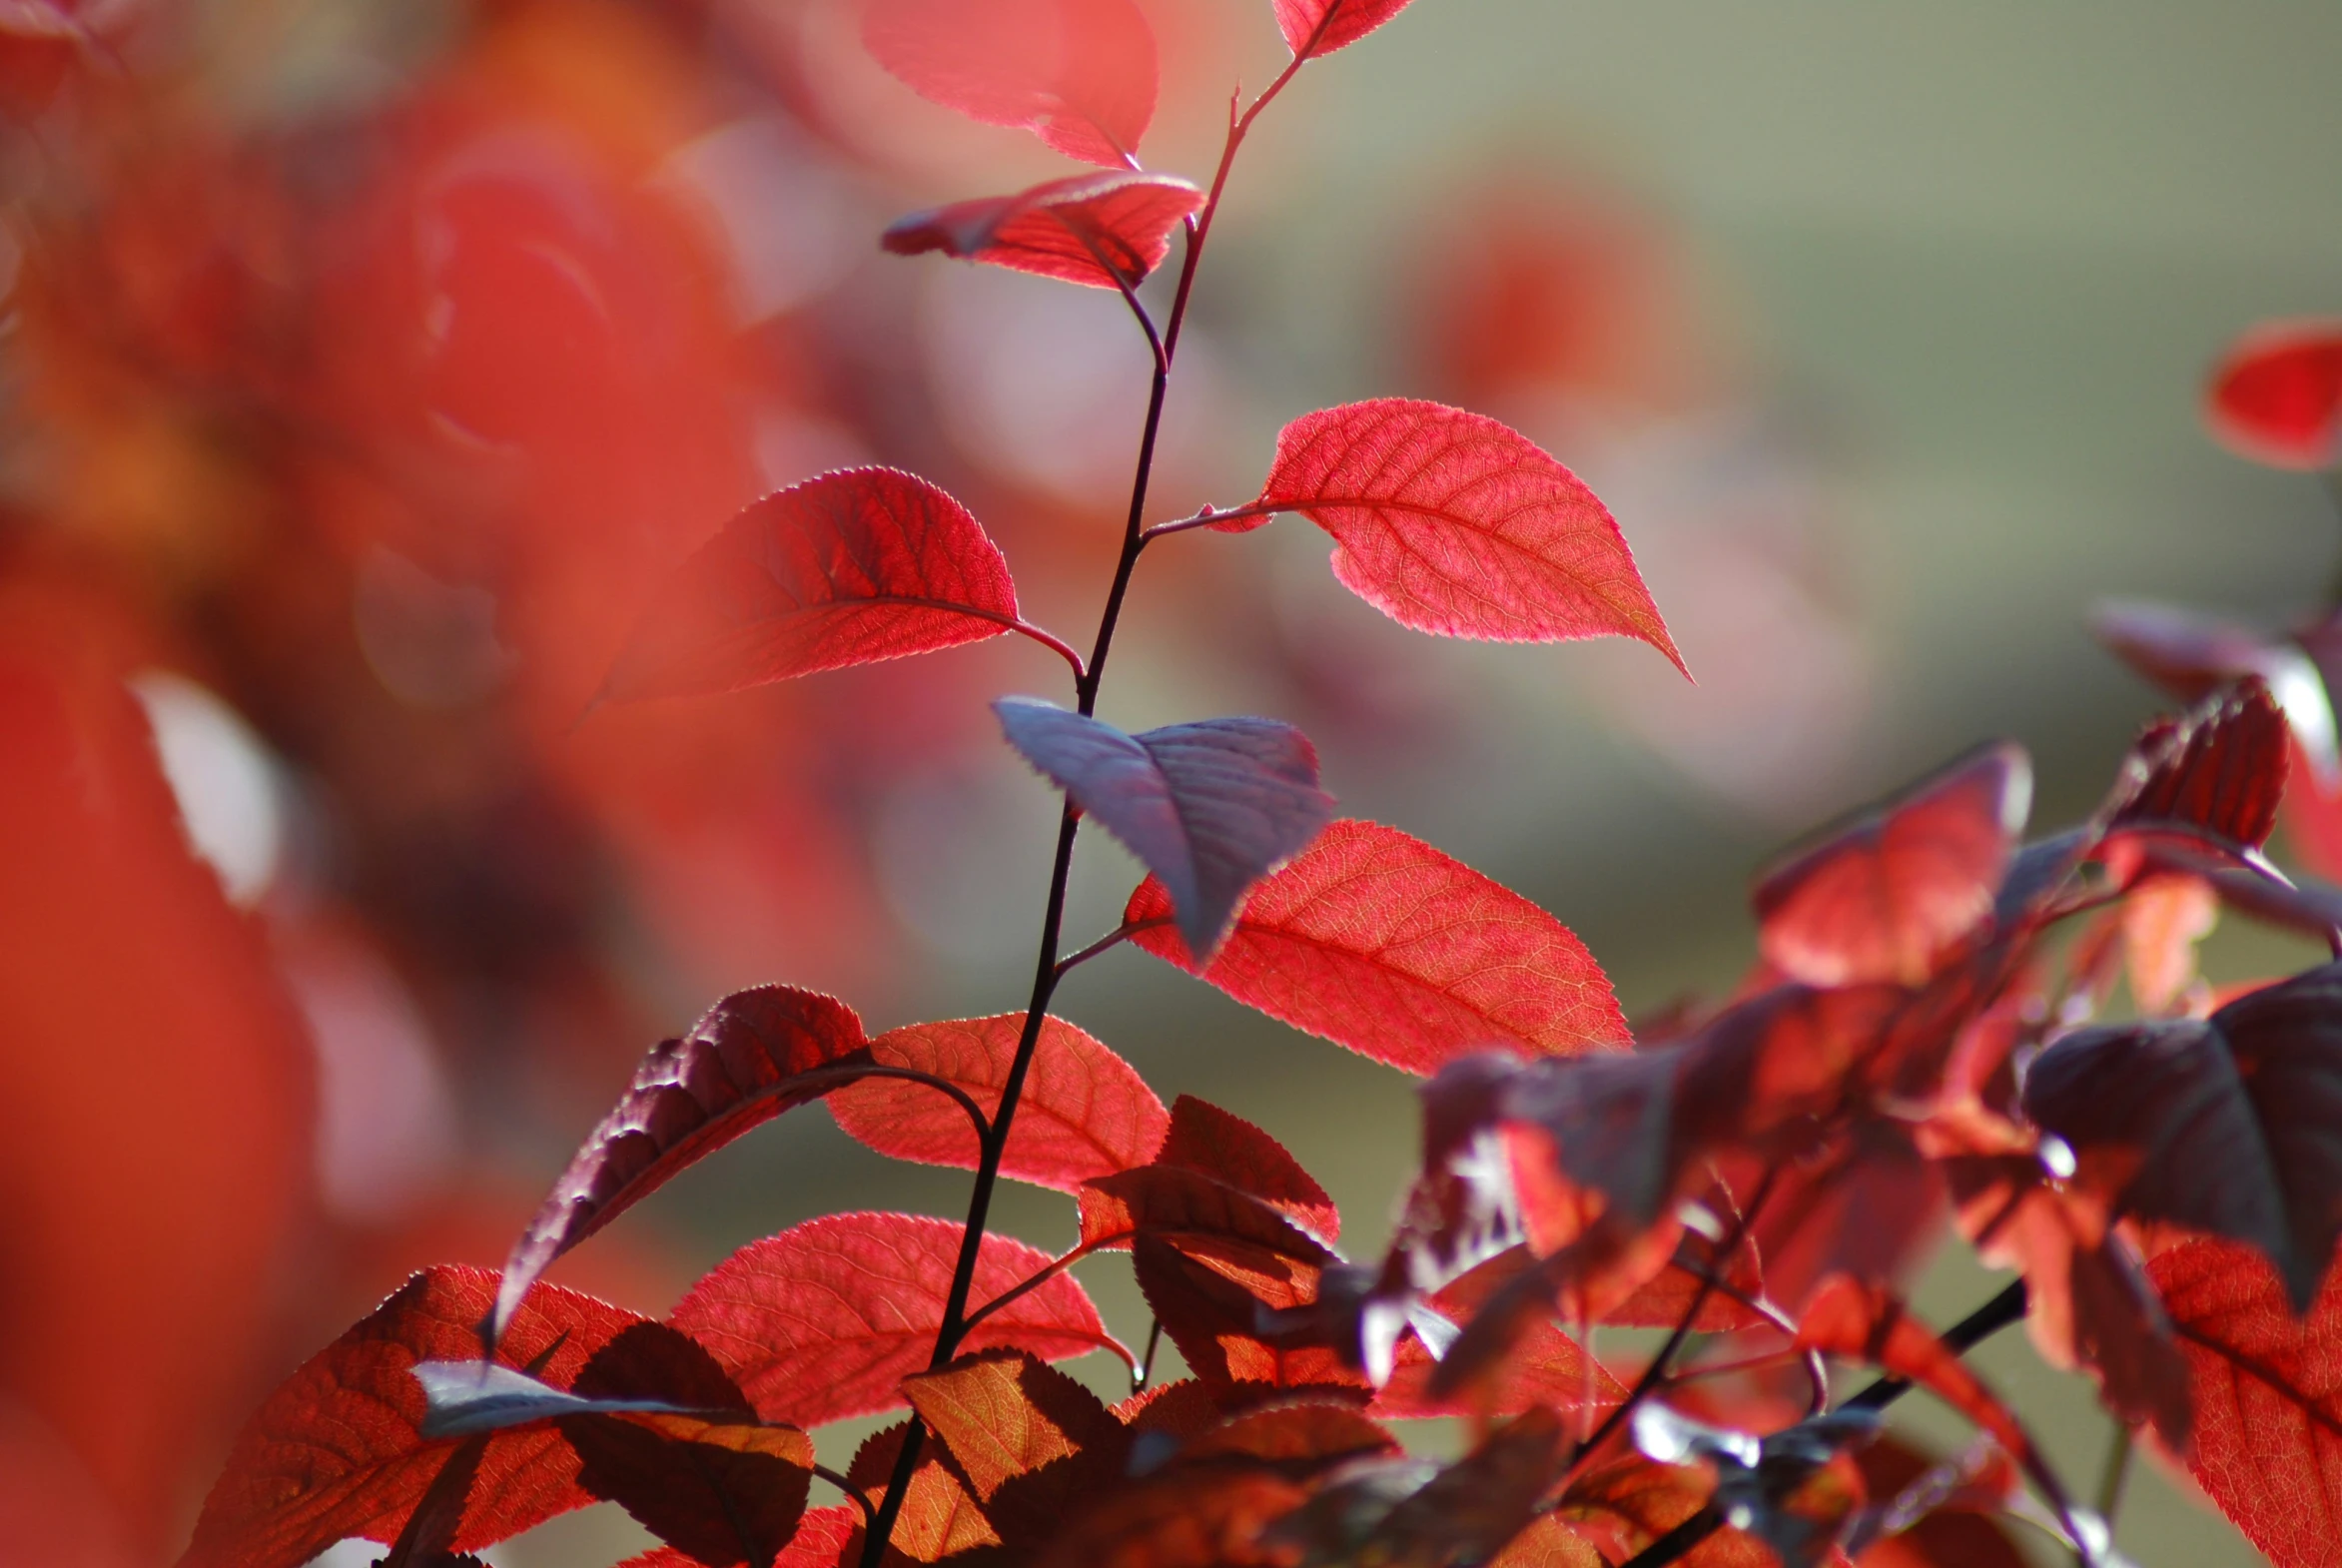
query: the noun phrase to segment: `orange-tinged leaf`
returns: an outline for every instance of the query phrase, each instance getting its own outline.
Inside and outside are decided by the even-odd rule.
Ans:
[[[844,1213],[819,1218],[742,1248],[696,1284],[667,1320],[705,1345],[750,1397],[764,1420],[805,1426],[899,1407],[901,1378],[924,1367],[933,1349],[960,1244],[961,1224],[940,1218],[887,1213]],[[1059,1274],[976,1326],[964,1343],[972,1351],[1012,1343],[1054,1360],[1114,1345],[1085,1291],[1070,1275]],[[1048,1254],[1006,1236],[989,1234],[979,1253],[971,1299],[989,1301],[1049,1263]]]
[[[1145,15],[1132,0],[862,0],[862,39],[880,64],[921,95],[987,124],[1029,129],[1067,156],[1118,169],[1137,151],[1154,113],[1158,86],[1157,42]]]
[[[1753,893],[1764,957],[1785,975],[1812,985],[1836,986],[1874,982],[1923,984],[1952,949],[1985,921],[2028,812],[2031,789],[2030,765],[2021,749],[2005,743],[1987,748],[1911,787],[1764,872]]]
[[[889,1544],[892,1552],[915,1562],[934,1562],[970,1549],[1003,1544],[974,1495],[940,1459],[924,1458],[916,1465]],[[858,1447],[847,1474],[850,1485],[875,1507],[882,1500],[910,1423],[899,1423],[873,1434]]]
[[[1697,1468],[1662,1464],[1634,1452],[1593,1468],[1572,1479],[1554,1512],[1604,1548],[1606,1556],[1622,1562],[1699,1511],[1714,1493],[1713,1480]],[[1778,1559],[1749,1534],[1722,1529],[1680,1560],[1691,1568],[1778,1568]]]
[[[1339,50],[1383,25],[1405,7],[1410,0],[1272,0],[1275,17],[1288,48],[1300,59],[1315,59]]]
[[[296,1568],[344,1537],[393,1540],[460,1439],[424,1439],[425,1392],[410,1370],[418,1361],[475,1359],[479,1351],[477,1327],[495,1294],[497,1276],[488,1270],[449,1267],[420,1273],[279,1387],[246,1427],[204,1509],[182,1568]],[[493,1433],[480,1462],[455,1548],[470,1551],[592,1500],[576,1484],[577,1462],[556,1432],[539,1426]],[[535,1375],[555,1388],[567,1388],[595,1351],[640,1317],[549,1285],[520,1306],[499,1346],[499,1363],[524,1366],[542,1358]]]
[[[1254,885],[1202,979],[1267,1015],[1407,1072],[1424,1073],[1489,1044],[1513,1044],[1535,1053],[1562,1055],[1624,1047],[1629,1031],[1603,971],[1574,935],[1539,907],[1406,833],[1368,821],[1334,821],[1293,862]],[[1156,923],[1132,937],[1144,949],[1192,971],[1190,952],[1168,923],[1172,901],[1152,877],[1128,901],[1126,924]]]
[[[2242,456],[2280,467],[2310,469],[2328,467],[2342,457],[2342,322],[2328,320],[2266,322],[2252,329],[2230,348],[2214,372],[2205,395],[2204,416],[2215,438]]]
[[[2297,1317],[2277,1276],[2256,1253],[2231,1243],[2203,1240],[2185,1242],[2150,1259],[2148,1271],[2179,1334],[2192,1375],[2196,1422],[2190,1469],[2206,1491],[2278,1568],[2326,1568],[2335,1561],[2335,1519],[2342,1516],[2342,1277],[2329,1273],[2306,1317]]]
[[[979,1499],[989,1504],[1005,1484],[1104,1444],[1120,1446],[1128,1434],[1103,1403],[1072,1379],[1022,1351],[1002,1350],[964,1358],[941,1370],[905,1378],[905,1392],[914,1411],[946,1446]]]
[[[1376,1527],[1360,1557],[1401,1568],[1442,1568],[1442,1564],[1484,1562],[1528,1525],[1536,1504],[1562,1473],[1566,1439],[1559,1419],[1548,1409],[1534,1408],[1482,1438],[1468,1454],[1445,1468],[1391,1510]]]
[[[1366,1379],[1335,1348],[1311,1338],[1288,1344],[1264,1327],[1277,1314],[1312,1305],[1318,1294],[1319,1269],[1281,1258],[1256,1245],[1221,1243],[1191,1252],[1152,1234],[1141,1234],[1133,1244],[1135,1273],[1151,1308],[1197,1378],[1223,1406],[1253,1403],[1291,1390],[1353,1390],[1359,1403],[1367,1399]]]
[[[618,1102],[572,1159],[509,1254],[486,1334],[493,1341],[532,1284],[552,1261],[682,1170],[763,1122],[851,1080],[870,1060],[860,1019],[836,999],[796,988],[769,986],[728,996],[701,1018],[687,1035],[652,1048]]]
[[[603,686],[604,699],[623,700],[727,692],[801,675],[945,648],[1002,634],[1020,623],[1014,587],[1001,552],[969,511],[937,485],[894,469],[867,467],[834,471],[767,496],[739,512],[660,584]]]
[[[1290,1553],[1262,1544],[1260,1537],[1269,1525],[1301,1505],[1308,1495],[1303,1486],[1264,1467],[1230,1471],[1212,1467],[1174,1467],[1166,1474],[1101,1500],[1072,1521],[1035,1568],[1267,1568],[1290,1564]]]
[[[1153,1163],[1195,1172],[1268,1203],[1328,1243],[1339,1240],[1340,1218],[1333,1200],[1284,1148],[1256,1125],[1192,1096],[1180,1095],[1172,1106],[1169,1127]]]
[[[2215,928],[2219,902],[2210,885],[2200,877],[2156,874],[2136,885],[2121,907],[2121,933],[2132,998],[2141,1014],[2156,1016],[2172,1013],[2198,978],[2197,944]]]
[[[1628,1390],[1547,1316],[1533,1321],[1508,1350],[1500,1371],[1476,1381],[1472,1388],[1441,1396],[1432,1393],[1432,1375],[1438,1363],[1418,1338],[1410,1337],[1399,1343],[1393,1376],[1377,1391],[1368,1411],[1384,1418],[1517,1415],[1536,1405],[1569,1412],[1584,1409],[1605,1412],[1623,1401]]]
[[[1256,507],[1301,511],[1334,537],[1333,571],[1342,584],[1404,625],[1438,634],[1487,640],[1546,642],[1615,633],[1644,640],[1684,667],[1614,518],[1582,480],[1528,439],[1492,418],[1428,401],[1382,398],[1313,412],[1284,426]]]
[[[1134,287],[1164,262],[1171,235],[1202,203],[1203,193],[1187,182],[1167,176],[1122,172],[1058,180],[1011,196],[966,201],[908,216],[888,228],[882,240],[887,251],[906,256],[941,250],[951,256],[1099,288]]]
[[[1131,1065],[1079,1028],[1052,1016],[1045,1020],[1000,1168],[1000,1175],[1071,1192],[1087,1179],[1147,1164],[1162,1143],[1171,1117]],[[978,1163],[977,1135],[961,1107],[928,1086],[875,1077],[832,1092],[826,1103],[841,1129],[877,1152],[908,1161],[974,1170]],[[1021,1014],[914,1025],[884,1033],[870,1043],[873,1061],[943,1079],[964,1090],[988,1117],[996,1114],[1026,1018]]]

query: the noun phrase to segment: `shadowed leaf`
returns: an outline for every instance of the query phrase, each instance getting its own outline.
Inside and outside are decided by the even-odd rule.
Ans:
[[[1841,1276],[1823,1284],[1800,1317],[1797,1346],[1864,1362],[1928,1389],[1990,1436],[2029,1470],[2037,1466],[2030,1440],[2003,1402],[1891,1292]]]
[[[1193,1170],[1172,1166],[1150,1166],[1087,1181],[1081,1194],[1082,1240],[1089,1246],[1115,1246],[1138,1234],[1153,1234],[1184,1245],[1223,1242],[1261,1247],[1277,1255],[1319,1265],[1336,1260],[1336,1254],[1314,1236],[1301,1230],[1268,1202]]]
[[[943,1444],[958,1477],[967,1484],[1008,1551],[1028,1552],[1049,1540],[1071,1512],[1122,1483],[1133,1434],[1093,1395],[1069,1377],[1018,1351],[993,1351],[906,1379],[904,1389],[915,1411]]]
[[[1008,698],[993,704],[1012,746],[1145,863],[1172,897],[1178,927],[1190,950],[1207,954],[1217,947],[1245,890],[1269,871],[1306,847],[1331,817],[1333,800],[1318,788],[1315,747],[1293,726],[1261,718],[1223,718],[1164,727],[1132,736],[1085,715],[1033,699]]]
[[[862,36],[865,46],[884,67],[922,96],[988,124],[1031,130],[1055,150],[1084,161],[1118,169],[1137,151],[1154,113],[1158,87],[1157,47],[1147,16],[1130,0],[862,0]]]
[[[805,1427],[900,1406],[900,1379],[925,1367],[939,1330],[962,1234],[957,1221],[891,1213],[845,1213],[818,1218],[740,1249],[695,1285],[668,1320],[708,1348],[767,1420]],[[1011,1342],[1054,1360],[1113,1345],[1087,1293],[1069,1275],[1059,1274],[975,1327],[964,1344],[973,1351]],[[1050,1262],[1047,1254],[1011,1238],[991,1233],[979,1253],[971,1299],[988,1301]]]
[[[1163,1141],[1170,1119],[1160,1101],[1130,1065],[1084,1031],[1053,1016],[1045,1021],[1000,1168],[1000,1175],[1072,1192],[1086,1179],[1147,1164]],[[876,1077],[831,1092],[826,1104],[842,1130],[878,1153],[909,1161],[974,1170],[978,1163],[977,1135],[961,1107],[927,1085]],[[988,1117],[997,1112],[1026,1016],[1019,1013],[988,1018],[914,1025],[882,1034],[870,1043],[871,1057],[880,1065],[913,1070],[960,1086]]]
[[[1788,977],[1823,987],[1884,981],[1916,986],[1927,981],[1949,952],[1985,922],[2027,814],[2031,790],[2030,765],[2021,749],[2003,742],[1933,775],[1764,872],[1753,893],[1764,957]]]
[[[1269,1331],[1268,1323],[1314,1303],[1319,1287],[1319,1268],[1278,1256],[1253,1243],[1216,1243],[1207,1251],[1191,1242],[1185,1247],[1144,1232],[1133,1242],[1135,1273],[1151,1309],[1193,1373],[1223,1406],[1251,1404],[1295,1389],[1350,1396],[1364,1404],[1368,1394],[1366,1380],[1334,1346],[1308,1334],[1291,1343]]]
[[[2242,998],[2201,1021],[2183,1020],[2082,1030],[2059,1039],[2035,1060],[2026,1077],[2023,1108],[2036,1124],[2066,1142],[2077,1159],[2076,1180],[2120,1210],[2224,1236],[2257,1248],[2278,1268],[2298,1309],[2307,1308],[2342,1232],[2342,964],[2324,966]]]
[[[1000,635],[1019,622],[1015,590],[1001,552],[966,507],[929,481],[892,469],[867,467],[834,471],[762,498],[738,513],[659,585],[604,684],[602,697],[617,701],[727,692],[806,674],[936,650]]]
[[[1119,281],[1134,287],[1164,262],[1171,234],[1201,205],[1203,195],[1194,185],[1171,177],[1122,172],[1055,181],[1014,195],[966,201],[908,216],[889,227],[882,240],[886,250],[903,256],[934,252],[1093,287],[1116,289]]]
[[[412,1371],[417,1362],[457,1360],[478,1355],[477,1327],[496,1292],[496,1274],[485,1269],[442,1267],[419,1274],[276,1389],[243,1431],[203,1511],[182,1568],[296,1568],[346,1536],[391,1541],[463,1439],[422,1437],[428,1399]],[[577,1463],[557,1433],[539,1425],[488,1435],[453,1549],[469,1552],[592,1500],[575,1483]],[[535,1365],[535,1375],[554,1389],[566,1389],[590,1356],[639,1316],[549,1285],[520,1306],[498,1348],[501,1365]]]
[[[657,1045],[638,1068],[625,1094],[578,1151],[511,1251],[485,1335],[493,1342],[532,1283],[553,1260],[680,1172],[750,1129],[847,1081],[870,1062],[861,1021],[845,1004],[817,993],[773,985],[735,994],[716,1004],[684,1037]]]
[[[1199,973],[1218,989],[1270,1016],[1404,1071],[1422,1074],[1472,1050],[1509,1043],[1540,1054],[1566,1055],[1625,1046],[1629,1032],[1605,975],[1580,941],[1543,909],[1413,837],[1372,822],[1345,820],[1331,824],[1291,863],[1253,886],[1217,955]],[[1163,922],[1171,914],[1172,899],[1152,877],[1128,901],[1125,923]],[[1191,951],[1173,930],[1158,925],[1132,938],[1150,952],[1193,971]]]
[[[1266,1202],[1329,1243],[1339,1240],[1340,1218],[1333,1201],[1282,1145],[1252,1123],[1191,1096],[1181,1095],[1172,1105],[1168,1132],[1153,1163],[1195,1172]]]
[[[1616,633],[1644,640],[1684,667],[1610,511],[1574,474],[1526,438],[1496,420],[1433,402],[1383,397],[1310,413],[1286,425],[1256,505],[1302,512],[1336,539],[1332,568],[1341,583],[1404,625],[1432,633],[1485,640],[1552,641]]]

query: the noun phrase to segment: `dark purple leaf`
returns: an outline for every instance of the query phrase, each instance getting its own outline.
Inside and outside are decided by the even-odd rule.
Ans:
[[[1332,816],[1333,800],[1317,787],[1316,750],[1297,729],[1275,720],[1237,716],[1170,726],[1131,736],[1103,722],[1035,699],[1008,698],[994,704],[1011,744],[1139,857],[1172,895],[1179,928],[1191,952],[1206,963],[1228,928],[1238,901],[1253,882],[1307,846]]]

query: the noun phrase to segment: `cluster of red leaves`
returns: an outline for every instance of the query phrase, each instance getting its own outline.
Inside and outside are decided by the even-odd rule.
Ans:
[[[1128,734],[1095,717],[1096,670],[1022,616],[1004,558],[968,509],[923,479],[867,468],[826,475],[752,505],[662,587],[604,690],[611,699],[725,690],[1020,631],[1068,658],[1081,706],[997,702],[1007,741],[1065,794],[1068,815],[1114,834],[1150,871],[1100,951],[1134,941],[1267,1013],[1427,1079],[1423,1163],[1386,1255],[1351,1264],[1325,1190],[1264,1131],[1194,1099],[1164,1105],[1110,1048],[1042,1010],[869,1034],[843,1002],[779,985],[733,995],[647,1058],[494,1276],[448,1268],[424,1273],[290,1379],[259,1413],[206,1508],[187,1564],[290,1568],[348,1534],[392,1542],[391,1564],[436,1565],[594,1498],[616,1501],[667,1544],[643,1565],[949,1562],[1089,1565],[1617,1563],[1673,1540],[1704,1563],[1930,1560],[1921,1529],[1946,1508],[1998,1509],[2028,1480],[2088,1561],[2100,1548],[2017,1418],[1895,1294],[1894,1258],[1833,1192],[1887,1185],[1923,1224],[1948,1212],[1980,1248],[2021,1268],[2041,1349],[2097,1378],[2110,1408],[2187,1458],[2219,1503],[2286,1566],[2317,1560],[2300,1524],[2338,1418],[2328,1267],[2342,1223],[2342,963],[2210,1007],[2191,966],[2209,900],[2342,939],[2331,899],[2292,885],[2265,860],[2295,732],[2259,671],[2201,670],[2202,701],[2141,734],[2101,808],[2079,826],[2028,842],[2029,764],[2014,746],[1987,747],[1823,836],[1758,880],[1761,959],[1736,997],[1671,1037],[1632,1043],[1599,967],[1551,916],[1403,833],[1333,816],[1308,739],[1269,718],[1213,718]],[[1493,419],[1390,397],[1310,413],[1286,426],[1257,498],[1132,535],[1122,578],[1149,537],[1299,512],[1332,533],[1339,580],[1401,623],[1444,635],[1527,640],[1626,634],[1681,662],[1608,510],[1560,463]],[[744,1247],[657,1324],[537,1282],[545,1266],[683,1169],[763,1122],[818,1099],[872,1149],[1071,1192],[1079,1239],[1056,1256],[967,1226],[904,1214],[834,1214]],[[917,91],[1100,165],[1131,165],[1155,106],[1154,40],[1130,0],[866,0],[865,42]],[[1086,177],[908,220],[888,241],[1131,293],[1198,202],[1193,187],[1135,174]],[[1714,1426],[1685,1413],[1710,1365],[1674,1360],[1692,1332],[1730,1332],[1811,1380],[1803,1415]],[[1069,1269],[1120,1250],[1191,1376],[1153,1389]],[[1987,1447],[1957,1462],[1865,1466],[1879,1402],[1921,1385],[1976,1426]],[[1295,68],[1380,26],[1404,0],[1276,0]],[[808,1512],[814,1425],[908,1408],[826,1479],[847,1502]],[[1407,1457],[1384,1421],[1461,1412],[1476,1423],[1471,1450],[1447,1465]],[[1629,1383],[1582,1343],[1598,1322],[1675,1330]],[[1113,1407],[1049,1364],[1104,1348],[1133,1366],[1134,1397]],[[1825,1357],[1879,1367],[1882,1391],[1830,1408]],[[2087,1028],[2125,958],[2139,1021]]]

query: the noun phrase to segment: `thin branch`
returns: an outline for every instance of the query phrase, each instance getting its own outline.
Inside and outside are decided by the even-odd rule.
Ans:
[[[1255,501],[1236,507],[1219,510],[1207,505],[1191,516],[1151,525],[1142,530],[1141,538],[1143,544],[1164,536],[1246,518],[1271,516],[1288,508],[1278,503]]]
[[[1143,1358],[1134,1377],[1131,1391],[1135,1395],[1145,1390],[1151,1381],[1153,1364],[1164,1333],[1161,1317],[1155,1317],[1153,1321]]]
[[[1060,980],[1073,969],[1115,948],[1139,933],[1171,924],[1170,916],[1124,924],[1075,953],[1061,960],[1057,967]]]
[[[2095,1501],[2095,1510],[2111,1542],[2115,1519],[2121,1502],[2133,1452],[2132,1428],[2118,1417],[2115,1422],[2112,1440]],[[2081,1568],[2088,1568],[2087,1556],[2077,1548],[2076,1559]]]
[[[1961,1353],[2025,1315],[2025,1282],[2020,1278],[1938,1337],[1947,1345]],[[1662,1568],[1683,1558],[1724,1525],[1722,1514],[1711,1505],[1702,1508],[1628,1559],[1620,1568]],[[1849,1400],[1843,1409],[1881,1410],[1910,1390],[1911,1383],[1891,1377],[1880,1379]]]
[[[1065,1271],[1069,1267],[1111,1240],[1130,1239],[1127,1233],[1080,1244],[1068,1252],[1053,1259],[1004,1292],[968,1314],[961,1325],[963,1333]]]
[[[1070,645],[1046,630],[1020,618],[1007,623],[1009,628],[1058,653],[1069,664],[1078,686],[1087,673],[1084,661],[1079,652]]]
[[[863,1517],[865,1529],[869,1530],[873,1517],[873,1509],[866,1495],[859,1489],[853,1486],[846,1476],[817,1463],[812,1466],[813,1475],[827,1482],[844,1494],[847,1499],[857,1505]]]
[[[1693,1325],[1719,1284],[1715,1270],[1702,1273],[1691,1303],[1628,1394],[1577,1449],[1572,1459],[1572,1467],[1599,1448],[1658,1386],[1666,1374],[1667,1364],[1693,1331]],[[1773,1190],[1782,1167],[1778,1161],[1767,1168],[1749,1203],[1736,1218],[1732,1229],[1715,1250],[1724,1265],[1738,1252]]]

